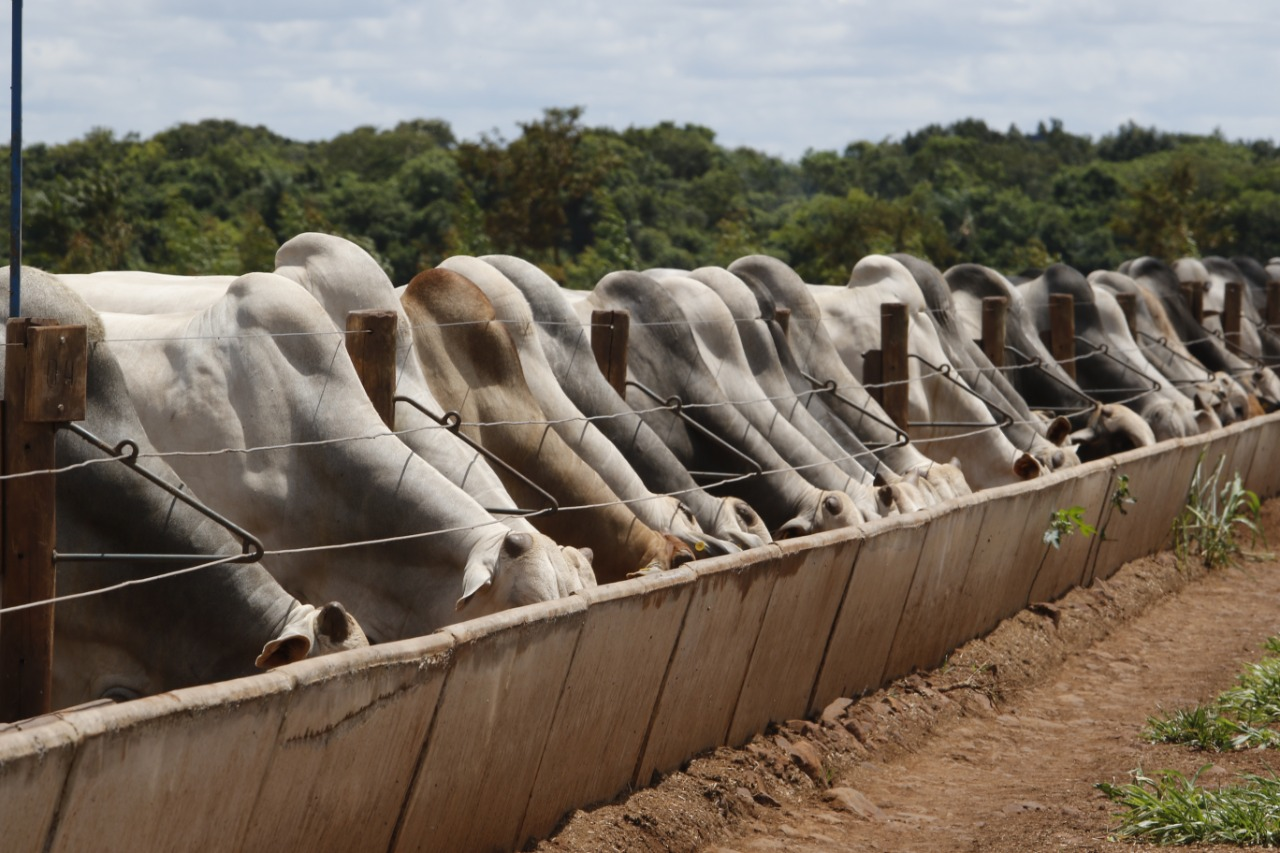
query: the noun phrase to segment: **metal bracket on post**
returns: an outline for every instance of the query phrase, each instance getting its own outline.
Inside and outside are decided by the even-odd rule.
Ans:
[[[841,402],[878,424],[894,432],[897,437],[893,443],[863,443],[870,450],[879,450],[904,446],[909,442],[909,436],[899,426],[888,420],[880,417],[865,407],[857,403],[840,393],[838,384],[833,380],[821,380],[801,370],[801,375],[817,389],[829,394],[835,399]]]
[[[907,426],[947,428],[997,427],[1003,428],[1014,423],[1014,418],[1000,406],[953,376],[950,364],[935,365],[912,353],[910,357],[929,367],[935,374],[948,381],[979,400],[1000,415],[1000,420],[991,422],[941,421],[909,422]]]
[[[1161,348],[1168,353],[1170,357],[1184,361],[1196,368],[1207,372],[1204,380],[1195,379],[1191,380],[1169,380],[1172,385],[1192,385],[1202,381],[1213,381],[1213,374],[1203,364],[1178,352],[1169,346],[1167,338],[1162,336],[1157,338],[1138,330],[1134,337],[1144,339]]]
[[[65,430],[124,464],[133,472],[211,520],[240,540],[242,549],[241,556],[230,559],[224,554],[166,554],[54,553],[54,562],[161,562],[165,563],[184,562],[198,563],[224,559],[229,563],[246,564],[258,562],[264,554],[264,544],[254,535],[198,500],[195,496],[172,484],[138,464],[139,445],[131,439],[124,439],[113,446],[86,429],[73,423],[59,425]]]
[[[591,327],[591,345],[599,369],[609,383],[620,396],[625,398],[625,391],[627,380],[627,351],[629,336],[630,314],[625,310],[596,310],[592,312]]]
[[[1076,337],[1076,341],[1090,348],[1091,352],[1087,353],[1084,357],[1102,356],[1116,364],[1127,372],[1135,375],[1145,382],[1150,383],[1150,388],[1116,388],[1102,389],[1109,393],[1130,393],[1143,394],[1158,391],[1160,387],[1159,383],[1151,379],[1139,370],[1128,364],[1110,353],[1108,345],[1096,345],[1082,337]],[[1091,395],[1099,394],[1099,389],[1085,391]]]
[[[56,431],[61,423],[86,417],[87,332],[84,326],[59,325],[56,321],[13,317],[7,323],[4,401],[0,406],[0,472],[12,478],[0,484],[0,512],[3,530],[0,551],[0,605],[12,607],[56,598],[54,551],[56,540]],[[0,619],[0,721],[14,721],[51,711],[54,611],[53,605],[12,612]]]
[[[747,476],[757,476],[763,474],[763,468],[760,463],[731,444],[694,419],[685,412],[683,402],[678,395],[664,398],[640,382],[633,380],[627,380],[626,387],[633,387],[671,411],[687,425],[745,462],[753,469]],[[739,474],[721,474],[710,472],[690,472],[691,476],[707,478],[726,479],[741,478]]]
[[[1088,405],[1078,409],[1070,409],[1062,407],[1035,405],[1028,401],[1028,405],[1035,409],[1052,412],[1058,415],[1071,416],[1095,409],[1100,406],[1101,402],[1085,393],[1075,385],[1062,379],[1053,373],[1047,365],[1039,358],[1027,355],[1011,345],[1006,345],[1006,350],[1015,354],[1023,362],[1018,369],[1036,369],[1042,372],[1044,376],[1083,400]]]
[[[439,416],[414,399],[400,395],[395,395],[393,401],[407,404],[447,429],[463,442],[490,462],[508,473],[542,496],[547,502],[546,508],[534,510],[521,508],[483,508],[489,513],[495,515],[530,516],[550,513],[559,510],[559,504],[556,498],[495,454],[460,431],[461,417],[458,412],[449,411]]]

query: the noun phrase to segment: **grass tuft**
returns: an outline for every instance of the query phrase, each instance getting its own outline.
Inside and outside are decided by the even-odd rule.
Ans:
[[[1198,773],[1189,779],[1177,771],[1165,770],[1154,780],[1138,770],[1134,774],[1134,782],[1118,786],[1100,783],[1095,786],[1113,801],[1123,806],[1119,836],[1146,839],[1162,844],[1215,843],[1258,846],[1272,846],[1280,843],[1280,777],[1244,774],[1241,784],[1210,789],[1197,786]]]
[[[1212,475],[1206,479],[1202,472],[1203,454],[1194,471],[1183,510],[1173,523],[1174,551],[1183,563],[1192,555],[1199,555],[1209,569],[1223,567],[1235,563],[1242,550],[1238,537],[1247,532],[1251,546],[1261,535],[1258,525],[1261,508],[1260,500],[1254,492],[1244,489],[1238,471],[1225,485],[1219,486],[1226,457],[1220,457]]]

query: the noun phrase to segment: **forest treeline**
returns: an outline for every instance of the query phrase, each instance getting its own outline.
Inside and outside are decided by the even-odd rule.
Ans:
[[[1273,142],[1170,133],[1129,123],[1098,139],[1067,132],[1057,119],[1026,133],[1013,126],[1003,133],[976,119],[926,127],[896,140],[851,142],[843,151],[810,150],[797,163],[744,147],[725,148],[708,127],[670,123],[620,130],[587,126],[577,107],[548,109],[510,141],[495,134],[461,142],[441,119],[412,120],[388,129],[361,127],[327,141],[297,142],[262,128],[217,119],[176,126],[146,139],[98,128],[72,143],[24,148],[24,262],[56,272],[139,269],[186,274],[224,274],[273,269],[276,246],[301,231],[318,230],[345,236],[372,252],[398,285],[451,254],[509,253],[535,262],[568,286],[588,287],[614,269],[720,265],[757,251],[784,259],[811,282],[843,283],[855,261],[869,253],[907,251],[943,267],[975,261],[1012,274],[1060,260],[1087,272],[1145,254],[1167,259],[1214,254],[1280,255],[1280,151]],[[10,189],[6,179],[2,209],[8,218]]]

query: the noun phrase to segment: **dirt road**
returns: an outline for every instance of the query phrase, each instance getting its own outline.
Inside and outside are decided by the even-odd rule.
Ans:
[[[1114,850],[1115,807],[1094,788],[1095,782],[1128,782],[1130,771],[1175,768],[1189,774],[1212,762],[1200,779],[1211,784],[1225,783],[1241,770],[1256,772],[1280,765],[1280,756],[1256,753],[1211,755],[1146,743],[1138,736],[1149,714],[1207,700],[1232,684],[1243,663],[1261,657],[1264,639],[1280,632],[1280,564],[1273,559],[1213,572],[1182,569],[1166,554],[1127,565],[1110,580],[1010,619],[988,637],[959,649],[942,670],[910,677],[858,702],[834,702],[819,721],[790,721],[738,750],[722,749],[618,803],[578,814],[538,849],[567,851],[636,850],[775,851],[981,851]],[[1272,545],[1280,544],[1280,502],[1264,506],[1264,528]]]

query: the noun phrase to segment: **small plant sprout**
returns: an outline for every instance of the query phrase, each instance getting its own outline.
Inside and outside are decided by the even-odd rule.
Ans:
[[[1127,515],[1126,505],[1131,505],[1137,503],[1137,498],[1131,493],[1130,486],[1130,481],[1127,474],[1119,474],[1117,478],[1117,487],[1113,492],[1111,498],[1111,505],[1123,515]]]
[[[1199,554],[1208,568],[1218,568],[1233,564],[1242,549],[1237,537],[1242,533],[1248,533],[1251,545],[1261,535],[1258,525],[1261,507],[1260,499],[1254,492],[1244,489],[1237,471],[1225,485],[1219,487],[1226,456],[1220,458],[1211,476],[1205,479],[1202,469],[1203,454],[1193,473],[1184,508],[1173,524],[1174,551],[1183,563],[1193,554]]]
[[[1090,537],[1097,532],[1095,527],[1084,520],[1085,508],[1081,506],[1073,506],[1068,508],[1055,510],[1050,516],[1049,525],[1043,535],[1043,541],[1057,550],[1060,546],[1063,538],[1077,531],[1086,537]]]

